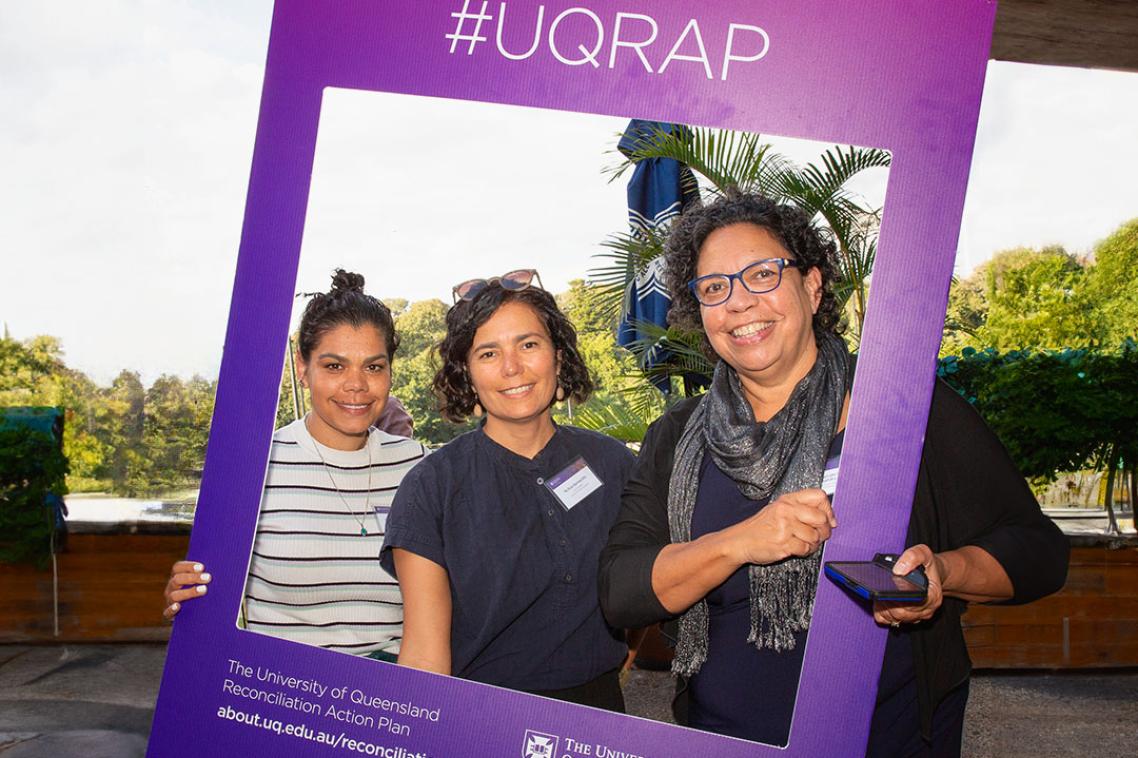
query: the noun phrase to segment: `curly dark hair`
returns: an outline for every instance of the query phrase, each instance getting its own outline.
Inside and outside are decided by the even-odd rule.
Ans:
[[[700,251],[707,237],[716,230],[738,223],[748,223],[769,231],[800,265],[799,270],[805,275],[812,268],[819,268],[822,284],[820,304],[813,318],[813,329],[817,335],[825,332],[842,333],[841,311],[833,291],[833,285],[837,277],[836,247],[829,234],[818,229],[804,212],[790,205],[778,204],[764,196],[732,189],[707,205],[690,208],[678,218],[665,243],[666,283],[673,298],[668,317],[669,324],[684,330],[703,332],[699,303],[686,284],[695,278]],[[703,342],[704,351],[713,359],[717,359],[705,334]]]
[[[577,335],[573,326],[548,292],[536,287],[510,291],[494,281],[487,286],[472,300],[459,302],[449,310],[446,316],[447,333],[438,349],[442,363],[433,380],[433,391],[438,398],[442,416],[458,424],[471,415],[477,400],[467,366],[468,356],[476,332],[503,304],[517,302],[530,306],[542,320],[560,357],[557,382],[566,397],[583,403],[593,391],[594,385],[584,361],[577,348]]]
[[[380,330],[384,336],[389,360],[392,360],[400,342],[390,310],[378,299],[364,293],[364,276],[337,268],[333,273],[331,289],[325,293],[301,293],[311,298],[303,312],[298,332],[298,351],[306,362],[310,359],[311,353],[325,333],[342,324],[348,324],[356,328],[369,324]]]

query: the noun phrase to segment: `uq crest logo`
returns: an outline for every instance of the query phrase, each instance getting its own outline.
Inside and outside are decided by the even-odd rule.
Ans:
[[[522,758],[555,758],[559,742],[559,737],[531,730],[526,730]]]

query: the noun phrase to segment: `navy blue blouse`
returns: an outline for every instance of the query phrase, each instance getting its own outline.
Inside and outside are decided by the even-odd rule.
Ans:
[[[479,429],[463,435],[428,457],[404,477],[392,505],[380,561],[394,574],[393,548],[401,548],[431,560],[447,569],[452,592],[452,672],[462,678],[520,690],[556,690],[579,686],[618,666],[627,652],[621,631],[610,628],[601,615],[597,590],[598,558],[619,510],[622,490],[635,459],[622,443],[599,433],[559,425],[552,439],[534,459],[526,459],[495,443]],[[544,484],[582,457],[603,485],[568,510]]]
[[[795,649],[783,652],[758,649],[746,640],[750,630],[750,613],[748,567],[744,565],[706,596],[709,607],[709,650],[706,662],[690,680],[690,726],[763,743],[782,746],[787,745],[808,632],[795,633]],[[710,455],[705,455],[692,522],[692,538],[724,529],[757,513],[770,500],[749,500],[714,463]],[[915,687],[915,673],[907,634],[892,633],[887,643],[879,685],[874,727],[882,727],[882,720],[902,714],[914,737],[918,739]],[[844,433],[838,433],[831,445],[825,469],[829,471],[838,467]],[[871,744],[892,738],[888,729],[875,728]]]
[[[768,649],[760,650],[747,641],[750,623],[748,566],[743,566],[707,595],[709,618],[708,655],[699,672],[690,678],[690,725],[695,728],[775,745],[786,745],[806,642],[806,632],[795,633],[795,649],[780,653]],[[768,500],[751,500],[742,494],[735,483],[717,467],[710,455],[705,454],[692,521],[692,538],[724,529],[753,515],[768,504]]]

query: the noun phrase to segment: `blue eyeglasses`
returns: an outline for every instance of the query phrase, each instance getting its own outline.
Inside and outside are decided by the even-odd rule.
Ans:
[[[758,261],[733,274],[718,273],[705,275],[688,282],[687,286],[701,305],[710,307],[725,303],[732,295],[734,279],[738,279],[745,289],[754,294],[760,294],[772,291],[779,287],[784,269],[788,267],[799,268],[799,261],[783,258],[773,258]]]

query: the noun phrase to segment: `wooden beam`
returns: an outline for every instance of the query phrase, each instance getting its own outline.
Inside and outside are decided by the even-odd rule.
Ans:
[[[999,0],[991,57],[995,59],[1027,63],[1138,71],[1138,3],[1133,0]]]

